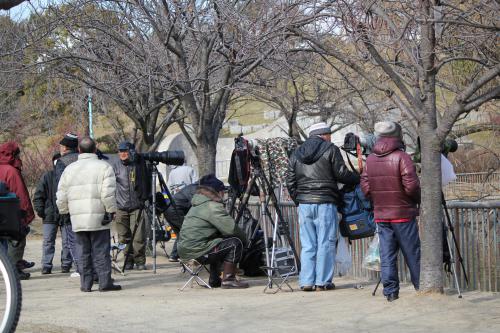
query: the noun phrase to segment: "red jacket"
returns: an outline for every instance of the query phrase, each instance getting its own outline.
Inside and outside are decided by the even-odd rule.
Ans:
[[[402,150],[404,146],[402,142],[399,138],[389,137],[383,137],[378,140],[375,145],[372,154],[368,156],[364,170],[361,177],[361,187],[366,197],[373,201],[375,220],[382,220],[412,219],[419,214],[417,206],[420,202],[420,186],[415,167],[409,155]]]
[[[6,183],[10,191],[15,193],[20,200],[20,209],[26,212],[26,216],[21,221],[24,226],[28,225],[35,217],[34,212],[27,188],[24,181],[20,170],[22,166],[21,160],[17,156],[19,152],[19,146],[14,142],[8,142],[0,145],[0,180]]]

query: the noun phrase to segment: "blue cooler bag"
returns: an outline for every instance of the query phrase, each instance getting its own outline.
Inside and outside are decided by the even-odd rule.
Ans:
[[[343,204],[340,210],[342,218],[339,224],[340,233],[343,237],[347,237],[349,240],[353,240],[371,237],[375,234],[376,226],[374,220],[373,210],[370,201],[366,199],[366,198],[362,192],[360,185],[356,186],[354,191],[345,193],[343,197]]]

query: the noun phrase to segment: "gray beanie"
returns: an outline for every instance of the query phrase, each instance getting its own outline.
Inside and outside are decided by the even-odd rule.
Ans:
[[[401,127],[398,123],[391,121],[385,121],[381,122],[377,122],[374,127],[376,137],[397,137],[401,138],[402,136],[402,131]]]
[[[330,134],[332,133],[330,126],[328,126],[325,122],[321,122],[313,125],[309,128],[309,137],[317,135],[321,135]]]

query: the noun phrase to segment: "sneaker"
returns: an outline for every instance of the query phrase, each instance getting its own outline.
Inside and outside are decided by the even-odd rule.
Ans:
[[[179,262],[179,257],[172,257],[172,256],[167,260],[170,262]]]
[[[145,264],[136,264],[136,265],[135,269],[138,270],[147,270],[147,268]]]
[[[61,273],[69,273],[70,271],[70,267],[62,267],[61,269]]]
[[[93,290],[85,288],[82,287],[80,288],[81,292],[90,292]]]
[[[110,286],[102,288],[99,288],[100,293],[101,292],[114,291],[118,291],[122,289],[121,285],[119,285],[111,284]]]
[[[315,290],[316,288],[315,286],[307,285],[300,287],[301,290],[306,292],[310,292]]]
[[[51,274],[51,268],[44,267],[42,270],[41,274],[43,275],[50,274]]]
[[[80,276],[81,275],[77,272],[72,272],[74,273],[71,273],[70,277],[75,278],[79,278]]]
[[[125,270],[133,270],[134,266],[134,264],[132,263],[127,263],[125,266]]]
[[[319,291],[326,291],[333,290],[335,289],[335,285],[332,283],[328,283],[330,284],[327,284],[323,286],[316,286],[316,289]]]

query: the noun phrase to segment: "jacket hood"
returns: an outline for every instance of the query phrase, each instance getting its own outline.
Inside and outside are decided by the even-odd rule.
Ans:
[[[212,201],[220,203],[222,201],[221,200],[217,192],[216,192],[212,189],[208,187],[203,186],[199,185],[197,189],[195,194],[192,199],[191,204],[192,202],[192,206],[198,206],[207,202]]]
[[[8,164],[13,166],[17,168],[20,168],[22,164],[19,158],[16,158],[16,156],[19,152],[19,147],[17,143],[13,142],[8,142],[1,145],[0,146],[0,164]]]
[[[404,150],[404,145],[400,138],[394,137],[380,137],[382,138],[378,139],[373,149],[373,153],[377,156],[381,157],[389,154],[396,150]]]
[[[331,146],[331,142],[328,142],[317,136],[315,136],[306,140],[296,151],[296,156],[298,160],[302,163],[309,165],[315,163],[324,153]]]

